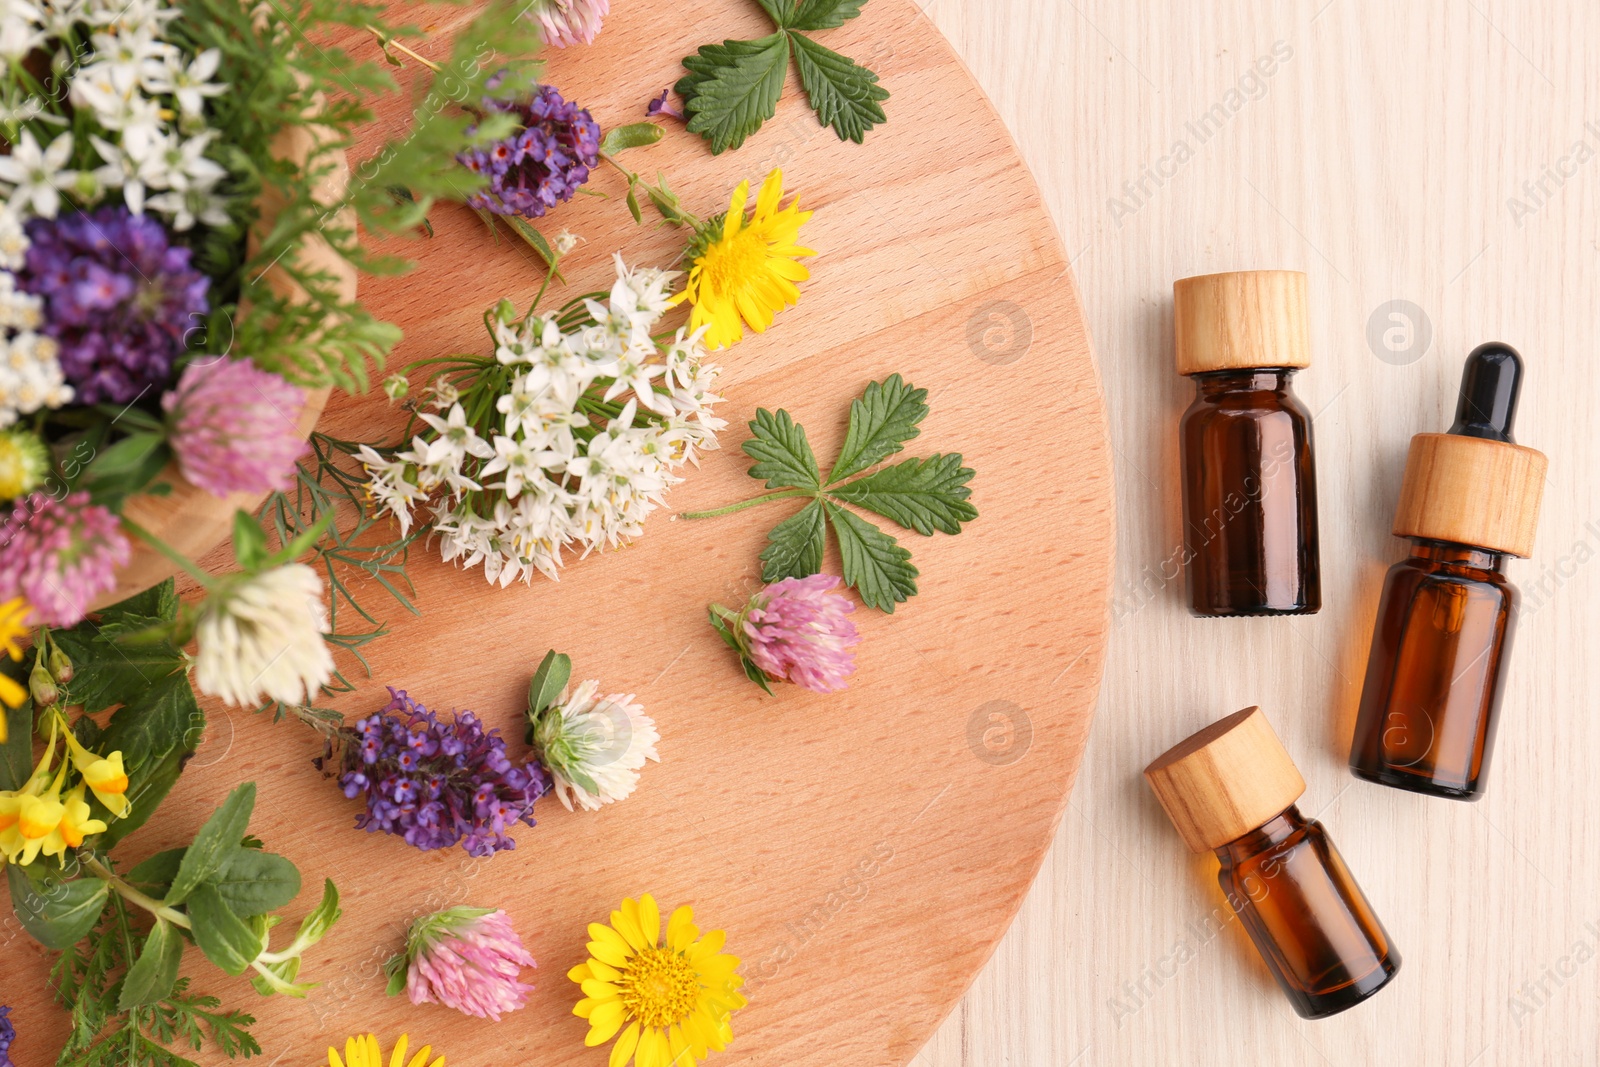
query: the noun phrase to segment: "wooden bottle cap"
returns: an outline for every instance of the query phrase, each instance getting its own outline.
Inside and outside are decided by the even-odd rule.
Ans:
[[[1393,530],[1396,536],[1441,540],[1523,557],[1531,555],[1548,463],[1546,455],[1526,446],[1484,438],[1424,432],[1412,438]]]
[[[1259,707],[1250,707],[1215,722],[1165,752],[1145,768],[1144,776],[1189,848],[1196,852],[1210,851],[1255,830],[1293,804],[1305,791],[1304,780]]]
[[[1181,279],[1174,284],[1175,353],[1178,372],[1183,375],[1225,370],[1259,368],[1304,368],[1311,364],[1306,274],[1297,271],[1267,270],[1214,274]]]

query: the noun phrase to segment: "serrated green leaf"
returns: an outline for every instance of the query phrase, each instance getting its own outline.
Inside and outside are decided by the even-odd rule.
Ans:
[[[133,615],[156,618],[171,621],[177,618],[179,601],[175,591],[175,580],[170,578],[109,607],[98,613],[102,624],[125,615]]]
[[[44,863],[36,863],[26,868],[7,863],[6,868],[14,912],[24,929],[45,948],[64,952],[89,934],[98,922],[108,895],[108,883],[93,877],[66,880],[58,868]]]
[[[218,871],[208,879],[208,883],[216,888],[231,911],[242,918],[249,918],[273,911],[290,903],[301,891],[301,876],[295,865],[283,856],[251,849],[239,848],[226,857]]]
[[[240,842],[248,828],[256,794],[255,783],[245,783],[234,789],[202,827],[186,852],[164,902],[169,908],[181,904],[212,878],[235,853],[240,851]]]
[[[569,656],[550,650],[545,655],[530,682],[528,690],[528,711],[530,715],[538,715],[558,702],[571,677],[571,660]]]
[[[757,2],[779,28],[787,27],[794,12],[794,7],[798,0],[757,0]]]
[[[826,519],[821,502],[813,499],[795,515],[781,523],[768,533],[769,544],[760,557],[764,564],[762,580],[769,583],[792,577],[806,577],[820,572],[825,549]]]
[[[191,921],[194,939],[207,959],[230,976],[242,976],[262,950],[262,941],[249,924],[232,912],[216,887],[209,884],[199,884],[187,896],[187,911]]]
[[[94,713],[119,703],[127,703],[184,667],[181,652],[168,643],[122,645],[111,639],[121,635],[119,627],[135,617],[124,613],[110,623],[111,633],[106,635],[92,623],[86,622],[69,630],[53,631],[52,638],[73,663],[74,677],[67,687],[70,702],[83,705],[86,712]]]
[[[647,121],[613,128],[606,133],[601,143],[600,150],[604,155],[613,155],[630,149],[652,145],[660,141],[664,135],[664,130],[659,124]]]
[[[855,514],[830,502],[826,507],[840,546],[843,576],[846,584],[856,589],[866,604],[892,614],[896,605],[916,595],[918,570],[910,562],[910,554],[891,537]]]
[[[123,980],[118,1002],[118,1010],[123,1012],[163,1000],[171,994],[177,979],[185,941],[175,926],[158,917],[137,959],[128,970]]]
[[[685,94],[689,131],[702,135],[709,143],[714,155],[739,146],[766,121],[774,116],[784,86],[790,53],[789,35],[782,31],[753,42],[729,41],[710,53],[703,47],[700,54],[708,60],[717,55],[722,61],[714,65],[688,66],[697,73],[689,94]]]
[[[803,427],[794,421],[787,411],[780,409],[776,414],[759,408],[756,417],[748,424],[753,437],[742,445],[743,451],[757,462],[748,471],[751,477],[766,481],[767,488],[798,488],[815,492],[820,486],[820,471]]]
[[[786,24],[789,29],[811,31],[839,28],[847,21],[859,16],[866,0],[797,0],[798,8]]]
[[[935,455],[922,459],[909,459],[829,491],[831,496],[867,509],[926,536],[936,531],[959,535],[962,524],[977,517],[976,508],[968,501],[972,491],[965,485],[976,475],[974,471],[963,466],[960,454]]]
[[[882,382],[869,382],[860,398],[852,401],[847,435],[835,465],[827,481],[831,485],[873,466],[903,449],[905,443],[920,435],[919,423],[928,415],[927,390],[911,387],[897,372]]]
[[[881,102],[889,98],[889,92],[878,84],[878,76],[854,61],[817,43],[804,35],[790,31],[788,35],[802,83],[811,105],[824,125],[831,126],[841,140],[863,143],[866,132],[887,120]]]

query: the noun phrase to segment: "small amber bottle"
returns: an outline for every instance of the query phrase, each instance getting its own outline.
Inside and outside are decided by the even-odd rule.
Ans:
[[[1260,709],[1253,706],[1218,721],[1158,757],[1143,774],[1191,851],[1214,850],[1222,865],[1217,876],[1223,892],[1299,1016],[1320,1019],[1353,1007],[1385,986],[1399,970],[1400,959],[1388,935],[1319,822],[1304,817],[1295,805],[1306,785]]]
[[[1194,379],[1197,393],[1180,424],[1180,461],[1183,492],[1185,559],[1191,611],[1199,617],[1314,614],[1321,605],[1317,509],[1310,415],[1293,394],[1290,381],[1295,371],[1310,365],[1306,275],[1289,271],[1250,271],[1185,278],[1174,284],[1175,352],[1178,372]]]
[[[1363,779],[1431,795],[1471,801],[1480,796],[1492,749],[1518,597],[1500,570],[1507,555],[1526,557],[1531,551],[1548,463],[1543,453],[1513,443],[1511,434],[1522,373],[1520,357],[1509,346],[1491,342],[1468,356],[1455,423],[1447,434],[1418,434],[1412,440],[1393,533],[1413,540],[1412,554],[1389,570],[1379,607],[1350,757],[1352,771]]]

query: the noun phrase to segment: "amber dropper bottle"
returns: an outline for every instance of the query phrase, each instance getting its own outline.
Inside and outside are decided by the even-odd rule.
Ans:
[[[1192,852],[1214,850],[1221,864],[1218,877],[1222,891],[1297,1013],[1306,1018],[1323,1018],[1351,1008],[1384,987],[1398,971],[1401,958],[1319,821],[1305,818],[1295,805],[1306,784],[1260,709],[1254,706],[1217,721],[1157,758],[1143,772],[1152,789]]]
[[[1468,801],[1480,797],[1492,749],[1517,607],[1518,593],[1501,572],[1505,557],[1531,554],[1547,466],[1543,453],[1513,443],[1512,430],[1523,369],[1519,355],[1509,346],[1490,342],[1474,350],[1467,359],[1455,423],[1447,434],[1418,434],[1412,441],[1393,532],[1412,541],[1412,554],[1389,570],[1378,611],[1350,757],[1350,767],[1358,777],[1397,788]]]
[[[1195,380],[1196,396],[1183,416],[1179,434],[1184,526],[1184,554],[1191,613],[1203,617],[1310,614],[1321,606],[1316,492],[1310,415],[1293,394],[1290,378],[1311,363],[1305,274],[1268,269],[1184,278],[1174,284],[1175,353],[1178,372]]]

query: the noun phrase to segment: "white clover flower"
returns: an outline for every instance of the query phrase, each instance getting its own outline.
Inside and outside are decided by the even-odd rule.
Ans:
[[[577,686],[565,701],[542,712],[534,724],[533,743],[539,760],[551,774],[556,795],[568,810],[596,811],[606,804],[625,799],[635,791],[645,761],[660,762],[656,747],[660,739],[655,723],[635,700],[634,694],[597,696],[599,682],[590,679]]]
[[[247,578],[205,600],[197,626],[196,684],[201,691],[236,706],[253,706],[269,699],[297,705],[309,701],[332,675],[333,663],[324,635],[330,630],[319,575],[305,564],[288,564]]]

